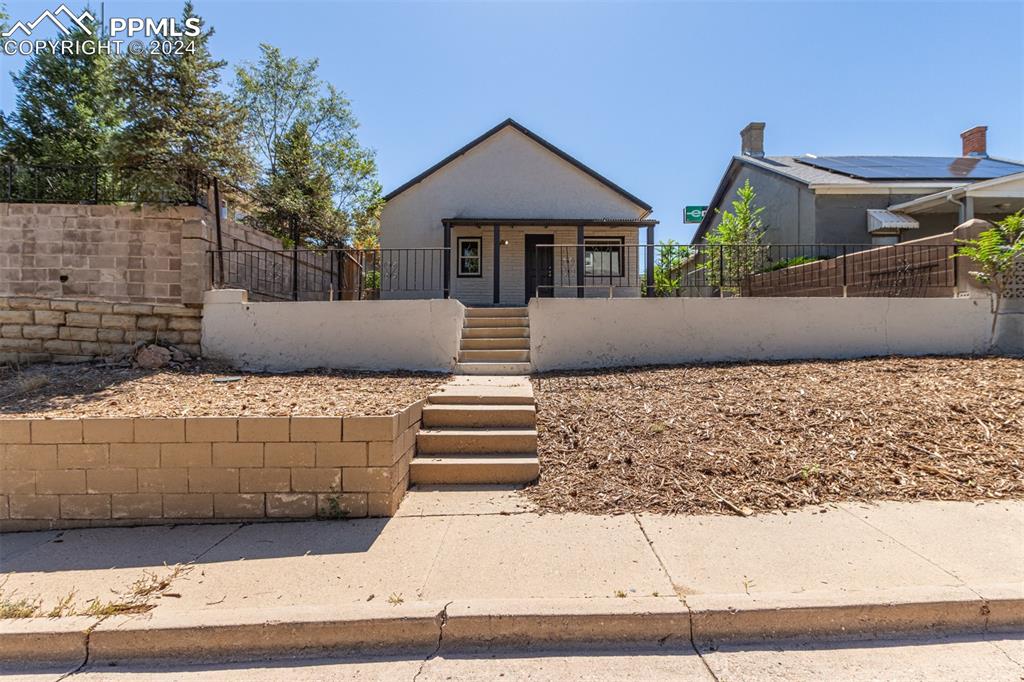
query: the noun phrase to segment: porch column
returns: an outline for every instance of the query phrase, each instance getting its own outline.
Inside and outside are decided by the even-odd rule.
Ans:
[[[653,297],[654,293],[654,260],[655,256],[654,239],[654,225],[646,227],[646,296]]]
[[[496,224],[493,227],[493,238],[494,242],[493,247],[493,304],[497,306],[500,302],[500,252],[501,248],[500,229],[500,225]]]
[[[443,244],[444,248],[443,255],[443,298],[446,299],[450,298],[451,255],[451,225],[444,221],[443,226],[444,233],[443,236]]]
[[[584,298],[584,288],[583,286],[585,274],[585,262],[584,233],[585,229],[583,224],[577,227],[577,245],[576,262],[577,298]]]

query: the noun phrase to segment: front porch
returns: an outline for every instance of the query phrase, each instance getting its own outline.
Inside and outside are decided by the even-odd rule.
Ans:
[[[444,295],[474,306],[521,306],[534,297],[608,296],[613,289],[616,296],[639,297],[643,288],[653,289],[653,272],[640,263],[653,261],[655,220],[633,219],[479,218],[442,218],[444,234]],[[640,230],[645,230],[643,257],[640,248]]]

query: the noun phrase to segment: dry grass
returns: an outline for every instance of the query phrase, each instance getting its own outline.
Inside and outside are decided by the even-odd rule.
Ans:
[[[188,573],[193,568],[189,565],[178,564],[170,567],[165,566],[166,572],[162,575],[146,570],[124,593],[117,594],[110,600],[94,598],[80,608],[75,602],[76,593],[74,589],[58,599],[49,610],[43,609],[43,601],[41,597],[22,598],[13,593],[7,594],[4,590],[6,580],[0,584],[0,619],[9,619],[43,617],[56,618],[77,615],[99,617],[130,614],[145,613],[155,608],[154,600],[169,595],[168,590],[173,581]]]
[[[286,374],[266,374],[244,373],[206,363],[191,365],[183,369],[148,370],[90,364],[84,365],[36,365],[20,370],[0,367],[0,416],[39,417],[134,417],[331,415],[344,416],[389,414],[425,396],[447,378],[441,374],[348,372],[325,370]],[[238,381],[223,381],[238,376]]]
[[[1024,497],[1024,360],[1001,358],[932,358],[689,366],[543,375],[533,379],[537,399],[541,479],[524,492],[543,510],[606,513],[649,511],[663,513],[752,513],[841,500],[953,500]]]

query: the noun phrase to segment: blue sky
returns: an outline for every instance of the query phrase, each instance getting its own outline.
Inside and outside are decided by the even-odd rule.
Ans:
[[[383,188],[392,189],[509,115],[654,206],[661,239],[688,240],[693,228],[682,224],[683,205],[707,203],[731,155],[739,149],[738,131],[750,120],[766,120],[766,153],[958,155],[959,132],[976,124],[988,124],[990,154],[1024,160],[1024,2],[899,3],[895,2],[457,3],[240,2],[196,0],[197,11],[216,28],[214,52],[233,63],[255,58],[260,41],[274,43],[287,54],[321,60],[321,76],[346,92],[361,123],[361,141],[377,150]],[[181,3],[106,1],[106,16],[158,16],[178,14]],[[21,59],[3,57],[0,105],[7,112],[15,102],[8,71],[20,68]],[[51,2],[7,2],[13,19],[32,19]]]

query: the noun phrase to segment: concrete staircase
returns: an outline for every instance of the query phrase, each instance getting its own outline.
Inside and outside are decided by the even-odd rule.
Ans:
[[[529,317],[526,307],[509,308],[467,308],[455,374],[482,375],[528,375],[531,368],[530,359]]]
[[[536,415],[532,387],[526,377],[495,376],[459,376],[430,396],[423,410],[422,427],[417,436],[417,452],[410,465],[410,481],[414,484],[479,484],[524,483],[537,479],[538,474]]]

